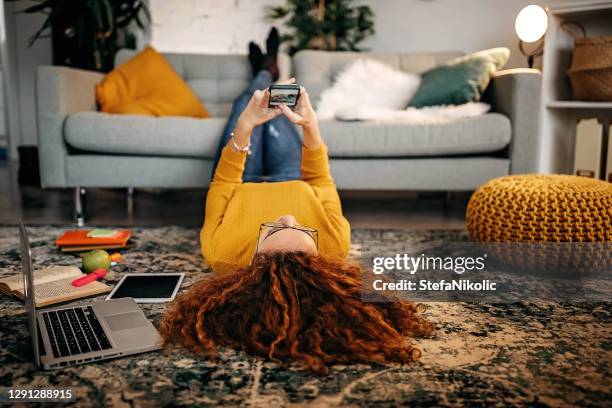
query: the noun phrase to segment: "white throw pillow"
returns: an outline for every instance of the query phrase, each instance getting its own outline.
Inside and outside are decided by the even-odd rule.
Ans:
[[[420,75],[407,73],[396,70],[383,63],[368,59],[359,59],[351,64],[339,74],[334,83],[329,89],[323,91],[317,104],[317,115],[320,120],[335,119],[340,111],[344,113],[353,109],[375,108],[380,109],[405,109],[409,102],[416,92],[420,84]]]

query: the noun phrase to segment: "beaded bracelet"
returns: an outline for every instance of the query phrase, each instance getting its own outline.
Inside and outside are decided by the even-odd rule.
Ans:
[[[234,137],[235,135],[233,131],[232,131],[230,135],[231,137],[231,141],[235,150],[241,152],[245,152],[249,155],[253,154],[252,153],[250,148],[251,146],[251,142],[249,141],[246,146],[242,147],[242,148],[238,146],[236,142]]]

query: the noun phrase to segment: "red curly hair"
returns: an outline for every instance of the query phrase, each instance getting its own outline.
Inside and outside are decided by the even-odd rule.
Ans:
[[[171,304],[161,324],[160,331],[166,343],[180,344],[193,351],[210,356],[216,355],[216,346],[227,346],[263,356],[277,362],[297,361],[317,373],[326,373],[328,364],[355,362],[395,362],[406,363],[418,359],[421,353],[407,341],[406,337],[426,335],[432,331],[433,326],[418,316],[416,305],[409,302],[386,302],[366,303],[362,301],[361,271],[360,266],[327,260],[321,257],[298,252],[258,254],[250,266],[240,269],[236,273],[200,280]]]

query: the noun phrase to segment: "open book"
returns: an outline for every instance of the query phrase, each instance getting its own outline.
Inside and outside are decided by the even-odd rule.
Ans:
[[[75,279],[85,275],[77,266],[57,266],[34,271],[34,290],[36,302],[36,307],[43,307],[49,305],[108,292],[113,288],[99,281],[95,281],[80,287],[74,287],[71,283]],[[0,279],[0,292],[15,296],[21,299],[25,299],[22,274],[18,274],[4,279]]]

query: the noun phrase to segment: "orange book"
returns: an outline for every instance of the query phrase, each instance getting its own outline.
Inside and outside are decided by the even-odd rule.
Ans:
[[[87,252],[98,249],[109,250],[116,249],[118,250],[132,247],[129,245],[121,245],[111,244],[109,245],[104,245],[82,246],[61,246],[61,251],[65,253],[72,253]]]
[[[88,237],[89,230],[71,230],[66,232],[56,240],[56,244],[58,247],[69,246],[82,246],[105,245],[114,245],[125,246],[131,237],[131,230],[119,230],[118,233],[111,237],[95,237],[97,238]]]

